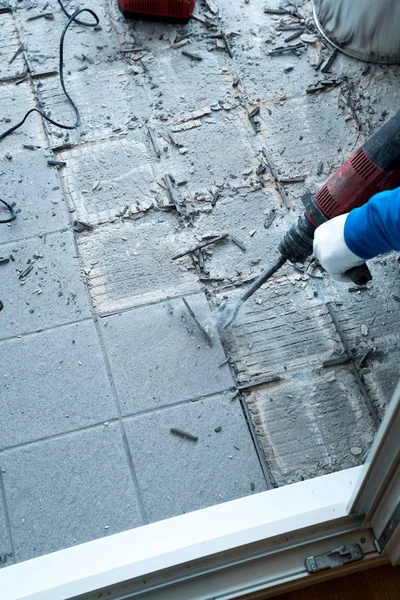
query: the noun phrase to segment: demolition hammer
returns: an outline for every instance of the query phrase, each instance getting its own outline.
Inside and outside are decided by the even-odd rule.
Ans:
[[[235,319],[242,304],[277,271],[282,267],[287,260],[293,263],[302,262],[312,254],[314,233],[318,226],[335,217],[346,213],[364,204],[376,193],[394,188],[400,185],[400,111],[378,129],[327,181],[315,196],[308,193],[303,200],[307,211],[289,230],[282,239],[279,246],[280,257],[270,268],[266,270],[236,299],[223,304],[213,313],[220,331],[227,328]],[[373,278],[366,264],[351,269],[345,273],[358,285],[364,285]]]

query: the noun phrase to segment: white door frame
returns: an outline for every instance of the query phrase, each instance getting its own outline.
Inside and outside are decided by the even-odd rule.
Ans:
[[[400,384],[399,384],[390,403],[387,407],[384,420],[377,434],[358,484],[349,505],[349,514],[365,514],[364,526],[372,528],[377,541],[377,548],[387,556],[393,564],[400,564],[400,405]]]

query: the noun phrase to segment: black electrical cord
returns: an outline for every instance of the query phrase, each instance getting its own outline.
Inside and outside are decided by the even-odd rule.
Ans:
[[[15,220],[17,216],[12,206],[5,201],[1,199],[0,200],[0,201],[7,209],[10,214],[10,215],[8,218],[4,219],[0,219],[0,223],[7,223],[11,222]]]
[[[65,14],[69,19],[63,30],[60,38],[59,51],[59,69],[61,86],[65,95],[72,106],[75,113],[76,119],[74,125],[68,125],[62,124],[52,119],[37,108],[30,109],[21,121],[0,135],[0,140],[3,139],[10,134],[23,125],[30,114],[36,111],[43,118],[52,124],[62,129],[73,130],[80,124],[80,114],[78,109],[74,102],[68,93],[65,87],[63,70],[64,40],[66,33],[71,24],[74,22],[80,25],[93,28],[98,26],[100,21],[95,12],[87,8],[77,10],[74,14],[70,15],[68,13],[60,0],[58,0],[61,8]],[[89,13],[94,18],[95,22],[86,22],[76,18],[80,14],[85,12]]]
[[[94,12],[89,9],[86,9],[78,10],[72,15],[68,13],[61,0],[58,0],[61,9],[67,17],[69,19],[73,19],[76,24],[81,25],[87,27],[95,27],[99,24],[99,20],[97,16]],[[82,21],[79,19],[74,18],[78,13],[85,11],[90,12],[95,19],[97,19],[97,23],[94,24],[90,22]]]

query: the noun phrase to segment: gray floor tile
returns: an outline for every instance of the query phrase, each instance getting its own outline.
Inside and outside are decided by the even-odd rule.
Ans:
[[[116,410],[106,370],[95,327],[92,321],[77,323],[20,338],[15,338],[0,342],[0,388],[2,417],[0,421],[0,448],[12,446],[80,428],[93,424],[103,422],[116,417]]]
[[[36,103],[33,93],[30,87],[29,79],[25,79],[21,84],[17,86],[13,83],[6,85],[0,87],[0,104],[1,108],[0,123],[0,135],[22,120],[27,111],[35,107]],[[20,151],[23,144],[44,146],[46,142],[40,116],[32,113],[21,127],[4,139],[1,143],[1,154],[9,157],[8,160],[13,160],[14,151]]]
[[[21,52],[17,54],[20,44],[14,18],[11,11],[8,13],[3,12],[0,16],[0,41],[1,51],[0,72],[0,78],[13,77],[23,72],[26,68],[23,53]],[[0,1],[0,9],[2,8],[3,2]],[[7,1],[6,7],[11,3]]]
[[[0,568],[13,564],[14,560],[11,543],[8,533],[6,524],[6,520],[5,507],[3,502],[1,485],[1,478],[0,480]]]
[[[174,407],[124,420],[147,516],[152,522],[252,494],[252,482],[256,492],[264,491],[266,487],[256,454],[239,401],[230,399],[231,395],[226,394]],[[193,441],[175,436],[170,432],[170,428],[177,428],[198,436],[198,441]],[[220,427],[220,432],[214,431]]]
[[[0,339],[38,330],[85,318],[91,316],[88,300],[80,273],[72,232],[68,231],[61,233],[53,234],[24,241],[1,245],[1,255],[6,258],[11,255],[15,259],[4,265],[0,265],[2,281],[0,299],[4,306],[0,313]],[[32,263],[34,268],[24,277],[19,278]]]
[[[135,527],[142,524],[137,500],[118,425],[114,424],[71,434],[6,452],[0,458],[11,528],[17,560],[24,560]]]
[[[126,415],[175,403],[226,390],[234,384],[227,364],[219,368],[219,364],[224,360],[224,353],[218,337],[214,334],[213,345],[209,345],[197,327],[181,299],[176,299],[161,304],[140,308],[107,318],[101,320],[101,326],[122,412]],[[188,296],[187,300],[198,319],[204,326],[212,327],[211,314],[205,296],[201,295]]]
[[[57,168],[48,166],[47,161],[48,157],[44,155],[44,151],[36,151],[26,150],[13,155],[11,162],[5,157],[0,158],[0,176],[1,198],[11,204],[15,203],[14,208],[17,212],[17,219],[7,226],[2,225],[1,236],[1,242],[7,242],[62,229],[69,224],[68,214],[60,184]],[[2,251],[0,247],[0,256]]]
[[[39,6],[35,7],[29,2],[19,2],[18,7],[18,26],[20,35],[26,45],[25,52],[30,70],[35,73],[52,71],[58,69],[58,48],[60,34],[66,23],[66,18],[56,0],[48,0],[45,12],[52,12],[54,18],[50,19],[45,18],[32,20],[33,15],[40,14]],[[70,27],[66,35],[65,52],[65,64],[69,66],[66,74],[66,85],[69,90],[68,85],[71,73],[82,67],[95,62],[106,61],[114,58],[117,50],[117,40],[111,29],[107,13],[101,6],[102,2],[90,0],[84,7],[95,9],[103,29],[94,31],[86,29],[86,35],[81,35],[82,29]],[[81,18],[88,21],[92,18],[88,13],[84,13]]]

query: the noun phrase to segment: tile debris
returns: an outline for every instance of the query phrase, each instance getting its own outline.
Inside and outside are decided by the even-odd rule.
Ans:
[[[170,430],[172,434],[176,435],[176,436],[184,438],[195,442],[198,441],[198,436],[188,432],[175,428],[171,428]]]
[[[209,332],[207,326],[203,326],[199,321],[190,305],[185,297],[182,297],[183,302],[189,313],[196,325],[199,330],[202,334],[208,344],[211,346],[213,345],[213,340],[212,336]]]

